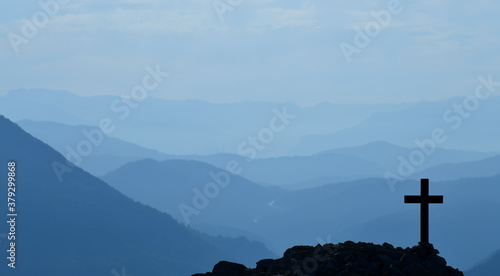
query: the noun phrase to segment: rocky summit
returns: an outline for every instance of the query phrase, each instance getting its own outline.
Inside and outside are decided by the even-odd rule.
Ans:
[[[420,243],[412,248],[404,249],[400,247],[395,248],[389,244],[378,245],[371,243],[356,243],[349,241],[344,243],[319,245],[315,247],[309,246],[296,246],[287,250],[281,258],[276,260],[268,259],[258,261],[255,269],[250,269],[240,264],[222,261],[215,265],[212,272],[192,276],[243,276],[264,275],[268,276],[283,275],[312,275],[316,276],[329,275],[349,276],[354,275],[385,275],[432,276],[437,275],[441,276],[464,275],[460,270],[447,266],[446,260],[438,255],[439,251],[435,249],[432,244]]]

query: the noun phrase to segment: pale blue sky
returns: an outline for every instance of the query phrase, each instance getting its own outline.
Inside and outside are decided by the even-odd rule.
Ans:
[[[0,94],[15,88],[39,88],[68,90],[81,95],[110,94],[126,94],[140,82],[145,73],[144,67],[159,64],[173,75],[154,92],[156,96],[172,99],[197,99],[219,102],[254,100],[283,102],[290,101],[303,105],[326,101],[341,103],[399,102],[441,99],[473,93],[479,75],[492,74],[494,79],[500,79],[500,1],[483,1],[447,0],[399,1],[403,12],[391,15],[390,24],[382,29],[359,54],[353,54],[351,63],[347,62],[340,49],[341,42],[353,44],[356,29],[374,21],[371,12],[385,11],[390,0],[352,1],[245,0],[231,11],[224,14],[224,21],[220,20],[210,0],[113,0],[64,1],[57,13],[25,44],[20,44],[16,54],[8,38],[9,33],[22,34],[23,18],[32,19],[35,14],[44,10],[35,2],[10,2],[0,9],[0,49],[1,71]]]

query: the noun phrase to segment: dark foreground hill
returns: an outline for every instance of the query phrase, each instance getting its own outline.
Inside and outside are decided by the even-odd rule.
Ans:
[[[388,275],[429,276],[438,275],[442,276],[463,275],[459,270],[446,265],[446,260],[438,255],[439,253],[432,244],[422,243],[412,248],[394,248],[391,244],[376,245],[372,243],[356,243],[349,241],[344,243],[319,245],[315,247],[309,246],[297,246],[287,250],[284,254],[283,258],[275,260],[268,259],[259,261],[255,269],[248,269],[242,265],[223,261],[218,263],[211,272],[204,274],[196,274],[192,276],[247,276],[260,275],[264,276],[281,275],[313,275],[318,276],[325,275],[340,275],[344,276],[367,275]]]
[[[249,242],[245,239],[230,239],[210,237],[192,230],[176,222],[171,216],[131,200],[102,181],[77,167],[70,166],[61,154],[25,132],[12,122],[0,115],[0,172],[3,185],[0,191],[0,212],[6,219],[0,226],[0,275],[65,275],[78,276],[101,275],[114,275],[116,271],[126,271],[126,275],[185,275],[209,269],[217,260],[229,258],[237,262],[252,263],[262,254],[272,254],[261,244]],[[15,209],[16,216],[15,230],[7,222],[7,189],[8,163],[15,161]],[[15,269],[7,266],[7,254],[15,255]],[[15,253],[7,253],[11,242],[15,242]],[[13,233],[9,240],[5,239],[6,233]]]

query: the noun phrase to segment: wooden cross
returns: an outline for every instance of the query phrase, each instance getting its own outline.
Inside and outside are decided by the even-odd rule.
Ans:
[[[421,242],[425,243],[429,243],[429,204],[434,203],[443,203],[443,196],[429,196],[429,179],[421,179],[421,196],[411,195],[406,195],[404,198],[405,203],[421,203]]]

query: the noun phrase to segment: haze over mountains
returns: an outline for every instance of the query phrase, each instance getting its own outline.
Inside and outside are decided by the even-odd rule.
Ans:
[[[500,123],[491,120],[500,104],[500,97],[496,96],[478,103],[475,109],[469,109],[464,107],[466,99],[474,97],[456,98],[433,102],[424,102],[412,105],[403,110],[395,111],[388,110],[376,113],[357,125],[326,135],[315,134],[304,138],[293,152],[305,154],[312,151],[320,151],[332,146],[341,147],[349,147],[366,143],[367,138],[373,141],[385,141],[404,146],[415,147],[415,140],[423,140],[432,137],[432,131],[437,128],[443,129],[447,138],[444,147],[457,149],[470,150],[489,151],[494,150],[498,151],[499,145],[495,142],[500,136],[499,130]]]
[[[198,101],[170,101],[150,97],[125,113],[122,99],[111,96],[80,97],[67,92],[30,89],[13,91],[0,98],[0,111],[30,134],[47,144],[37,140],[6,119],[0,119],[2,158],[16,158],[27,173],[19,179],[26,183],[20,191],[20,200],[41,208],[20,209],[27,220],[18,227],[27,245],[20,245],[21,258],[39,261],[19,273],[31,273],[33,269],[73,272],[70,266],[79,263],[92,263],[93,267],[78,267],[72,275],[84,275],[126,267],[131,275],[158,275],[173,271],[178,275],[209,270],[218,260],[227,259],[249,264],[298,244],[353,241],[389,242],[397,246],[413,246],[418,240],[418,207],[403,204],[403,195],[419,193],[418,178],[431,178],[431,194],[444,194],[445,204],[431,207],[431,240],[451,265],[467,271],[500,248],[500,222],[494,219],[500,209],[500,148],[497,142],[500,134],[496,117],[500,96],[483,103],[455,131],[442,115],[461,98],[440,101],[402,104],[344,105],[325,103],[310,107],[302,107],[289,103],[248,102],[231,104],[220,104]],[[64,157],[81,167],[63,175],[61,184],[51,165],[55,161],[69,166]],[[62,265],[47,269],[48,256],[42,256],[42,249],[54,245],[60,254],[53,257]],[[443,128],[448,139],[430,150],[428,142],[434,129]],[[402,166],[415,170],[392,185],[385,179],[387,171],[397,175]],[[105,117],[112,122],[113,131],[106,134],[99,125]],[[108,246],[101,252],[95,250],[100,243]],[[60,237],[50,229],[59,229],[65,234]],[[122,108],[120,112],[112,110],[115,102]],[[284,125],[279,131],[273,131],[280,122]],[[285,124],[285,113],[293,114]],[[68,252],[68,243],[77,249]],[[146,261],[149,270],[140,270]],[[228,163],[237,170],[230,173]],[[42,224],[39,232],[30,231]]]
[[[66,164],[64,157],[39,140],[26,133],[20,128],[4,117],[0,115],[0,128],[2,132],[0,139],[0,163],[5,164],[12,161],[16,161],[17,183],[16,203],[18,216],[17,231],[17,268],[13,271],[5,265],[0,266],[1,275],[108,275],[112,269],[119,270],[125,266],[128,272],[135,275],[184,275],[208,268],[220,258],[234,258],[251,264],[263,255],[273,256],[261,244],[251,243],[244,239],[234,240],[212,237],[199,233],[179,224],[168,215],[133,201],[109,186],[99,179],[76,167],[72,168],[72,172],[65,174],[63,182],[59,182],[52,167],[55,162]],[[7,189],[0,189],[1,198],[7,198]],[[7,204],[2,204],[0,210],[6,215]],[[1,232],[5,232],[5,225],[1,225]],[[1,170],[7,175],[7,166]]]
[[[245,166],[241,175],[255,182],[279,186],[284,188],[299,189],[346,181],[373,177],[377,178],[384,177],[385,172],[389,171],[397,174],[402,162],[401,158],[408,162],[412,152],[420,148],[404,148],[385,142],[375,142],[355,147],[335,149],[322,152],[309,156],[300,156],[269,158],[249,160],[243,157],[229,154],[221,154],[206,156],[182,156],[168,157],[172,159],[190,159],[205,162],[222,168],[231,160],[237,160]],[[423,164],[414,167],[416,173],[407,178],[416,179],[435,167],[440,165],[449,167],[448,171],[443,173],[450,179],[459,179],[464,176],[468,176],[465,170],[458,174],[452,174],[451,170],[463,162],[473,162],[500,155],[495,152],[481,152],[454,150],[448,150],[436,148],[432,155],[428,156]],[[485,166],[478,164],[483,169],[475,176],[494,176],[498,171],[493,165]],[[482,162],[487,163],[488,159]]]
[[[462,119],[462,123],[458,129],[449,129],[457,123],[456,112],[447,113],[455,104],[464,102],[464,98],[455,98],[441,101],[399,104],[382,104],[352,105],[325,103],[309,107],[300,107],[291,103],[246,102],[231,104],[216,104],[199,101],[171,101],[150,97],[130,107],[119,97],[105,96],[80,97],[68,92],[31,89],[11,91],[0,99],[0,108],[6,116],[15,121],[26,119],[37,121],[49,121],[73,125],[84,125],[97,126],[103,118],[110,118],[116,127],[111,136],[165,153],[178,155],[195,154],[231,153],[240,154],[248,148],[240,146],[250,136],[257,136],[262,129],[268,127],[271,119],[275,116],[274,108],[281,112],[285,111],[296,116],[282,132],[276,134],[269,145],[265,145],[265,150],[258,151],[258,157],[277,157],[285,155],[310,155],[330,149],[357,146],[378,141],[385,141],[405,147],[416,147],[414,140],[430,138],[434,128],[442,127],[450,138],[440,146],[445,148],[480,151],[500,151],[500,146],[492,141],[500,139],[500,129],[497,122],[489,119],[495,116],[500,97],[496,96],[480,103],[480,106],[467,117]]]
[[[81,159],[81,167],[97,176],[102,176],[129,162],[136,161],[147,158],[158,160],[176,159],[201,161],[223,169],[229,161],[236,160],[245,167],[240,175],[254,182],[268,185],[272,185],[290,189],[298,189],[317,186],[337,182],[373,177],[382,177],[386,171],[397,172],[401,162],[401,158],[408,160],[414,148],[404,148],[385,142],[375,142],[357,147],[333,149],[308,156],[302,156],[250,159],[243,156],[232,154],[192,155],[172,155],[145,148],[120,139],[103,135],[98,146],[93,147],[91,154]],[[481,152],[454,150],[448,150],[437,148],[431,156],[427,157],[423,164],[415,167],[416,173],[409,178],[417,178],[426,174],[438,177],[437,180],[456,179],[469,176],[491,176],[496,174],[495,162],[484,161],[485,165],[478,164],[482,170],[474,175],[477,168],[463,169],[457,174],[452,174],[458,163],[472,162],[496,156],[497,152]],[[23,120],[18,122],[23,129],[35,136],[40,138],[71,160],[75,160],[77,145],[83,140],[87,140],[95,134],[96,127],[82,125],[74,126],[51,122],[39,122]],[[432,172],[434,166],[444,165],[443,171],[439,168],[436,173]]]

